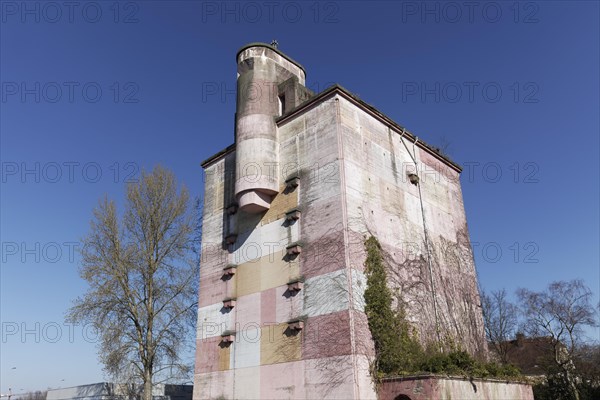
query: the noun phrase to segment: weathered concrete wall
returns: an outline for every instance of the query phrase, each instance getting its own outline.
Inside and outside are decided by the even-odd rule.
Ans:
[[[388,265],[389,282],[397,298],[397,302],[406,308],[408,318],[415,326],[423,344],[439,340],[461,347],[473,354],[485,353],[483,326],[475,268],[469,241],[458,171],[407,139],[384,123],[346,99],[340,98],[339,102],[343,152],[349,243],[352,267],[361,272],[364,267],[364,237],[375,235],[382,245]],[[408,175],[415,171],[420,179],[418,185],[411,184]],[[429,253],[425,244],[425,231],[429,245]]]
[[[368,367],[375,353],[364,309],[364,292],[366,285],[364,239],[375,234],[384,248],[390,284],[400,306],[404,306],[423,343],[437,341],[457,345],[473,354],[485,352],[482,317],[457,168],[418,143],[410,141],[380,115],[342,91],[331,90],[301,109],[291,110],[287,116],[276,121],[274,103],[256,104],[238,93],[237,144],[205,165],[206,172],[194,398],[259,398],[263,399],[330,398],[376,398]],[[272,85],[270,79],[297,104],[306,93],[294,85],[304,83],[304,71],[277,52],[261,47],[244,49],[239,55],[240,84]],[[251,191],[269,195],[264,204],[252,196],[241,199]],[[291,291],[287,284],[301,279],[303,286],[299,291]],[[418,185],[411,184],[407,174],[414,171],[421,178]],[[285,213],[300,209],[300,219],[288,220]],[[300,254],[288,255],[290,245],[300,245]],[[297,332],[290,323],[301,319],[304,328]],[[259,170],[244,175],[248,162]],[[298,177],[298,185],[287,186],[286,179]],[[238,210],[229,206],[236,203],[247,205]]]
[[[493,400],[500,399],[523,400],[533,400],[533,393],[530,385],[520,383],[477,379],[469,380],[458,377],[445,377],[428,376],[424,377],[410,377],[385,380],[381,385],[379,391],[379,400],[428,400],[432,399],[445,400],[459,399],[464,400]]]
[[[276,126],[279,143],[278,172],[281,182],[291,176],[299,176],[299,186],[291,191],[282,183],[267,212],[227,214],[226,207],[235,201],[235,152],[231,151],[207,167],[202,269],[199,306],[196,375],[196,398],[227,397],[296,398],[305,396],[309,387],[313,396],[325,398],[344,395],[349,398],[375,398],[368,364],[373,356],[373,346],[364,310],[364,240],[370,234],[377,236],[386,252],[391,286],[424,344],[440,338],[474,353],[480,352],[484,336],[474,269],[457,171],[413,143],[403,142],[398,133],[342,96],[335,95]],[[287,322],[300,317],[305,319],[304,331],[290,336]],[[291,296],[286,283],[299,278],[304,279],[304,289]],[[286,246],[301,242],[303,252],[295,258],[286,257]],[[302,210],[301,218],[293,223],[285,222],[285,212],[296,208]],[[223,345],[221,335],[226,331],[236,331],[233,344]],[[223,268],[235,264],[235,276],[223,280]],[[416,171],[420,177],[419,187],[410,183],[406,173]],[[237,303],[233,309],[224,309],[222,301],[234,297]],[[296,381],[276,378],[287,374],[293,370]],[[430,243],[429,263],[424,226]],[[225,243],[232,233],[236,235],[232,244]]]
[[[299,176],[299,186],[291,189],[281,185],[268,210],[257,215],[238,210],[235,214],[228,214],[226,208],[233,200],[234,179],[229,171],[235,163],[236,152],[232,151],[206,167],[203,249],[199,306],[194,397],[198,399],[223,397],[256,399],[313,398],[376,398],[368,372],[368,358],[356,356],[357,343],[354,337],[354,308],[365,306],[350,295],[354,290],[351,286],[362,279],[347,267],[347,257],[344,237],[339,155],[339,136],[336,101],[331,99],[312,108],[288,123],[278,126],[279,150],[278,172],[282,183],[289,176]],[[305,284],[298,293],[290,293],[287,283],[301,277]],[[304,329],[299,332],[291,332],[288,322],[300,317],[304,320]],[[286,247],[300,242],[302,253],[294,258],[287,257]],[[294,209],[301,209],[301,218],[294,222],[285,221],[285,213]],[[224,344],[221,335],[227,331],[235,331],[235,338],[232,344]],[[223,279],[223,268],[232,264],[236,266],[234,276]],[[225,309],[222,302],[227,298],[234,298],[236,302],[232,309]],[[229,245],[225,240],[234,232],[235,240]]]

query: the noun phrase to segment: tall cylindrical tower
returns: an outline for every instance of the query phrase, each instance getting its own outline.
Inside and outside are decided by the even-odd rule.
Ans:
[[[305,72],[303,67],[270,45],[259,43],[252,43],[240,49],[237,55],[238,74],[237,86],[236,139],[236,174],[235,193],[240,209],[252,213],[259,213],[269,208],[272,198],[280,191],[278,159],[279,147],[275,118],[281,114],[285,108],[285,98],[279,89],[279,85],[294,76],[302,86],[305,82]]]

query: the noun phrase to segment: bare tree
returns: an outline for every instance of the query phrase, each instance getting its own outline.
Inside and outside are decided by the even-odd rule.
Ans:
[[[131,375],[133,382],[143,383],[143,399],[152,400],[152,385],[159,380],[190,373],[191,366],[182,361],[181,352],[190,333],[190,319],[195,319],[197,299],[198,268],[195,238],[197,226],[193,210],[189,205],[189,197],[186,188],[179,189],[172,173],[157,166],[150,174],[143,173],[139,182],[128,186],[124,213],[119,217],[114,202],[104,199],[95,210],[90,233],[84,238],[80,271],[80,276],[89,283],[89,290],[76,300],[66,316],[71,323],[92,323],[99,332],[99,354],[106,371],[113,376],[122,378],[123,372]]]
[[[525,331],[530,336],[538,337],[542,336],[547,338],[550,342],[552,350],[551,359],[552,364],[547,369],[555,370],[565,381],[573,398],[579,400],[580,397],[576,383],[576,372],[574,360],[578,347],[583,341],[583,327],[596,325],[596,312],[594,307],[591,303],[592,297],[592,292],[580,279],[571,281],[559,281],[551,283],[546,290],[539,292],[531,291],[527,289],[518,289],[517,294],[520,301],[521,310],[525,318]]]
[[[507,299],[507,295],[505,289],[497,291],[493,291],[489,294],[481,290],[481,300],[485,331],[488,342],[491,344],[503,364],[508,363],[508,352],[511,346],[509,341],[513,336],[517,327],[518,317],[518,308]]]

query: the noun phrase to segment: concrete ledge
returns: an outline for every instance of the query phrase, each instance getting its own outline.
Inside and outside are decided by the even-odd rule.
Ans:
[[[469,400],[498,400],[502,399],[521,400],[534,400],[531,385],[521,382],[492,379],[470,378],[454,376],[428,375],[415,375],[400,377],[388,378],[384,379],[379,388],[379,400],[427,400],[431,399],[448,400],[454,399]]]
[[[245,45],[238,50],[236,54],[236,63],[238,62],[239,54],[251,47],[263,47],[268,49],[276,53],[290,62],[295,65],[303,71],[306,77],[306,71],[304,67],[299,63],[281,51],[277,48],[269,44],[261,42],[253,42]]]

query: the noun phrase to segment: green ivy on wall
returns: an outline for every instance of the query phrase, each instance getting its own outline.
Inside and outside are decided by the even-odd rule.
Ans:
[[[379,242],[375,237],[370,237],[365,243],[367,254],[366,265],[367,287],[364,294],[365,298],[365,310],[376,351],[375,370],[380,375],[412,371],[417,368],[422,358],[422,349],[412,330],[410,325],[405,318],[404,312],[400,307],[398,311],[392,309],[392,294],[387,285],[387,276]]]
[[[519,379],[521,375],[518,369],[510,365],[500,365],[496,363],[475,360],[470,354],[453,346],[449,346],[452,350],[446,353],[439,351],[439,345],[430,344],[426,351],[421,345],[416,336],[414,329],[407,320],[402,304],[398,305],[394,311],[392,293],[387,284],[387,275],[381,245],[375,237],[372,236],[364,242],[367,254],[365,265],[365,272],[367,279],[367,286],[364,293],[365,303],[365,311],[375,348],[375,359],[371,367],[372,376],[377,383],[382,377],[424,373],[459,375],[484,378],[489,377],[497,377]]]

